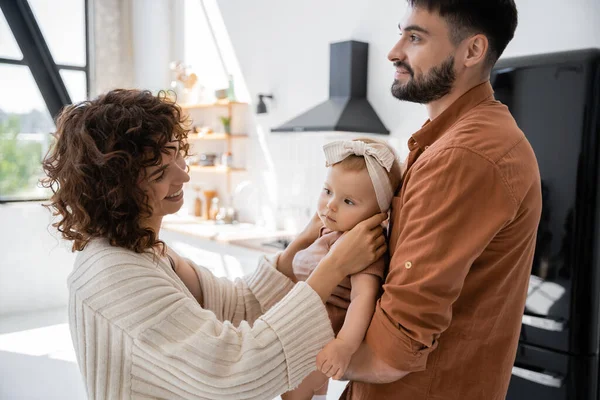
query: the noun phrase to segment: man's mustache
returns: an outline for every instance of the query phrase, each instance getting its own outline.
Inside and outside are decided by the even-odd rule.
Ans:
[[[414,72],[410,66],[404,62],[402,61],[398,61],[394,62],[394,67],[398,68],[402,67],[403,68],[412,76],[410,77],[414,77]]]

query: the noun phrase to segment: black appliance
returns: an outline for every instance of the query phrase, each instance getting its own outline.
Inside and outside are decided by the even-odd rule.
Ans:
[[[599,143],[600,137],[600,49],[587,49],[549,54],[505,59],[498,62],[494,69],[491,79],[496,99],[507,105],[534,149],[539,165],[542,182],[543,207],[527,300],[523,318],[520,340],[508,393],[506,400],[599,400],[599,366],[600,230],[599,195],[600,183]]]
[[[356,41],[345,41],[330,44],[330,71],[329,98],[323,102],[276,128],[272,129],[273,132],[333,131],[374,133],[381,134],[390,134],[370,104],[367,99],[368,43]]]

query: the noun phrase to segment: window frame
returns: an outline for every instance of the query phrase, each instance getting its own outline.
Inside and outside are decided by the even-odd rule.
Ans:
[[[0,0],[0,8],[17,43],[22,53],[22,59],[15,59],[0,57],[0,65],[5,64],[27,66],[31,73],[53,121],[66,105],[73,104],[64,82],[60,74],[60,70],[67,70],[84,72],[86,77],[86,94],[89,99],[90,92],[90,29],[89,25],[90,15],[90,0],[82,0],[84,4],[85,54],[86,66],[80,66],[61,64],[56,64],[29,3],[28,0]],[[13,199],[0,197],[0,203],[33,202],[47,200],[48,198]]]

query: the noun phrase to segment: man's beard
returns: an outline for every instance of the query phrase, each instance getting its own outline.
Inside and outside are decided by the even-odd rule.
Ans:
[[[454,69],[454,56],[450,56],[441,64],[431,69],[425,77],[415,78],[413,69],[403,62],[399,61],[395,63],[395,67],[402,67],[408,71],[411,77],[407,82],[403,84],[397,80],[394,81],[391,90],[393,96],[401,100],[422,104],[427,104],[443,97],[449,93],[452,89],[456,76]]]

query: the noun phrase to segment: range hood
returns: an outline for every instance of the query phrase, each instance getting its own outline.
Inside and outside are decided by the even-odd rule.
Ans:
[[[310,109],[304,113],[278,127],[271,130],[273,132],[337,131],[385,134],[390,134],[366,98],[367,91],[368,43],[353,41],[330,43],[330,71],[329,98],[324,102]]]

